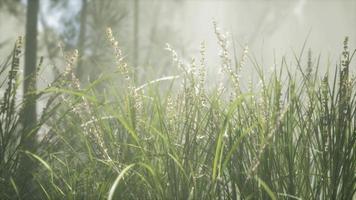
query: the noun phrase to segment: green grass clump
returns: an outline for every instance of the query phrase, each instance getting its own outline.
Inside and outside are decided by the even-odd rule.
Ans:
[[[355,79],[350,70],[353,53],[349,51],[347,38],[344,44],[341,61],[336,67],[335,73],[318,74],[319,62],[309,54],[306,66],[302,64],[302,58],[296,56],[296,66],[288,66],[284,59],[280,71],[275,70],[270,76],[264,75],[260,66],[249,56],[246,47],[240,60],[229,55],[226,38],[216,27],[216,32],[221,49],[222,71],[230,81],[230,86],[224,85],[211,89],[206,88],[206,77],[205,48],[202,43],[200,62],[183,63],[172,48],[166,47],[172,53],[174,61],[183,72],[177,77],[165,77],[140,86],[135,85],[132,72],[126,63],[111,30],[107,32],[109,40],[114,49],[118,71],[101,77],[90,85],[82,87],[73,72],[73,64],[78,55],[74,53],[64,73],[55,85],[41,92],[56,94],[56,99],[50,108],[55,109],[46,119],[46,140],[36,152],[28,152],[29,156],[38,162],[37,170],[33,174],[37,197],[44,199],[311,199],[353,199],[356,189],[356,157],[355,153],[356,129]],[[248,60],[252,61],[260,80],[258,88],[244,91],[240,85],[240,71]],[[180,81],[179,89],[174,89],[176,81]],[[113,77],[120,77],[119,85]],[[159,88],[165,83],[165,90]],[[5,190],[0,193],[12,193]]]
[[[6,67],[10,65],[10,70],[9,68],[8,74],[0,84],[2,90],[3,88],[4,90],[3,94],[0,100],[0,134],[1,137],[0,142],[0,186],[2,189],[0,196],[1,198],[10,197],[6,194],[13,193],[18,193],[18,190],[15,184],[13,175],[18,163],[18,148],[20,141],[19,129],[20,119],[18,112],[16,110],[16,96],[18,89],[18,74],[22,42],[20,38],[15,45],[13,53],[5,62],[1,64],[0,75],[5,74],[6,70]]]

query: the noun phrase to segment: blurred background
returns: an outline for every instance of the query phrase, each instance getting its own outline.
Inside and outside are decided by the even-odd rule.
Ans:
[[[315,56],[321,55],[323,61],[329,61],[333,65],[337,60],[342,47],[342,42],[345,36],[350,36],[350,46],[355,46],[356,36],[356,0],[40,0],[40,6],[38,22],[38,57],[44,56],[44,78],[50,79],[55,70],[64,70],[63,56],[58,45],[64,46],[64,51],[78,49],[80,56],[77,68],[77,75],[85,84],[97,78],[102,72],[109,71],[115,68],[110,45],[107,41],[104,30],[110,26],[123,51],[130,66],[137,66],[138,80],[142,82],[159,77],[177,74],[177,70],[172,65],[170,53],[165,50],[166,43],[169,43],[182,59],[189,61],[191,57],[199,55],[200,42],[205,41],[207,51],[208,77],[214,80],[214,74],[219,68],[219,49],[212,22],[216,20],[222,32],[228,32],[231,50],[234,45],[238,56],[246,45],[249,47],[249,54],[255,57],[262,66],[267,69],[281,62],[282,55],[290,60],[294,58],[294,53],[299,54],[306,40],[305,52],[311,47]],[[17,37],[24,34],[26,19],[26,1],[16,0],[0,0],[0,61],[2,62],[9,54]],[[253,74],[253,69],[247,67],[242,73]],[[39,80],[38,85],[45,84],[45,80]]]

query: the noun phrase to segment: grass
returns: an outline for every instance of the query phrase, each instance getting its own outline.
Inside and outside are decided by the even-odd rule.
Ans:
[[[174,63],[181,71],[180,76],[165,77],[139,85],[135,85],[130,67],[126,64],[117,42],[109,28],[107,32],[108,39],[113,48],[117,72],[101,76],[97,81],[83,87],[73,73],[78,52],[72,52],[65,71],[50,87],[37,93],[50,96],[39,125],[49,127],[35,152],[17,151],[19,132],[15,127],[20,126],[18,119],[22,112],[15,107],[16,90],[13,81],[8,81],[7,89],[2,100],[1,119],[1,187],[0,198],[7,199],[25,196],[19,193],[16,156],[27,156],[38,164],[33,174],[33,188],[30,192],[34,199],[329,199],[351,199],[355,197],[356,187],[356,157],[355,153],[356,137],[356,118],[355,77],[350,73],[351,62],[354,52],[350,52],[346,38],[340,62],[332,73],[318,74],[319,60],[309,55],[305,66],[301,56],[295,56],[296,66],[288,66],[286,60],[282,60],[282,66],[270,75],[264,74],[262,69],[249,54],[246,47],[240,59],[228,51],[226,38],[214,25],[221,51],[222,70],[231,85],[222,85],[207,90],[206,79],[205,47],[202,43],[200,58],[187,64],[182,62],[177,54],[171,47],[166,47],[172,54]],[[240,71],[248,61],[252,63],[260,80],[260,85],[252,87],[245,91],[240,86]],[[12,63],[8,80],[19,80],[12,77],[18,66]],[[14,159],[7,156],[15,150]],[[121,78],[118,85],[116,78]]]

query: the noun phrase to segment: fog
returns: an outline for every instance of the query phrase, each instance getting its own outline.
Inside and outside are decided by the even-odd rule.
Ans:
[[[102,48],[99,53],[94,50],[105,46],[105,27],[112,27],[121,47],[125,53],[128,62],[132,65],[137,61],[138,65],[137,70],[144,80],[179,72],[172,69],[169,53],[163,49],[168,42],[178,53],[181,58],[189,63],[190,57],[198,57],[200,42],[206,42],[208,70],[211,77],[219,68],[219,48],[213,26],[213,21],[217,22],[221,32],[228,32],[228,39],[230,43],[231,52],[235,49],[239,56],[244,47],[248,46],[250,56],[254,57],[266,69],[275,67],[284,55],[291,62],[294,58],[294,54],[298,54],[302,51],[304,42],[306,41],[304,52],[311,48],[314,56],[321,55],[323,63],[330,62],[332,66],[337,62],[342,46],[342,42],[345,36],[350,36],[350,46],[356,46],[356,0],[291,0],[287,1],[277,0],[255,0],[249,1],[235,0],[139,0],[135,10],[134,1],[105,1],[89,0],[88,5],[88,27],[85,36],[85,46],[86,50],[82,52],[83,59],[88,65],[85,76],[89,76],[91,71],[100,72],[94,70],[92,59],[97,60],[97,66],[103,59],[103,54],[107,54]],[[43,47],[49,42],[53,44],[64,42],[67,50],[78,48],[77,43],[80,26],[80,13],[82,6],[82,1],[69,1],[63,5],[52,5],[56,1],[41,0],[39,32],[39,41],[42,46],[40,55],[46,58],[50,53]],[[0,42],[6,44],[0,51],[2,58],[8,54],[17,36],[23,33],[25,11],[24,10],[25,2],[17,7],[18,11],[16,15],[11,14],[5,9],[1,12],[0,25],[2,32]],[[151,68],[155,69],[156,74],[147,75],[145,71]],[[251,67],[243,70],[247,75],[254,74]],[[134,26],[136,10],[138,11],[137,31]],[[50,33],[49,41],[44,40],[45,32]],[[134,58],[135,48],[138,48],[136,58]],[[109,66],[111,61],[102,65]],[[121,20],[112,20],[113,16]],[[51,58],[61,56],[58,53]],[[136,39],[138,47],[134,47]],[[105,71],[105,67],[100,69]]]
[[[296,1],[283,1],[279,0],[263,1],[235,1],[229,0],[221,1],[207,0],[209,1],[191,0],[180,4],[174,5],[159,0],[160,8],[158,14],[165,23],[169,23],[174,30],[175,37],[181,38],[180,40],[185,48],[184,55],[191,55],[191,52],[197,52],[201,41],[207,41],[208,59],[216,64],[218,58],[217,51],[218,47],[212,24],[213,20],[217,21],[219,26],[222,30],[230,33],[230,41],[236,42],[236,45],[241,52],[241,46],[247,45],[252,53],[267,67],[273,66],[275,57],[278,63],[282,56],[286,55],[293,56],[293,52],[299,53],[302,49],[304,42],[307,41],[306,45],[306,49],[311,48],[314,54],[321,54],[325,59],[329,58],[335,62],[339,55],[344,36],[350,36],[352,47],[356,42],[351,38],[356,37],[356,1],[351,0],[341,1],[300,0]],[[142,7],[149,7],[150,3],[144,1]],[[146,23],[144,19],[142,23]],[[160,34],[164,34],[163,30]]]

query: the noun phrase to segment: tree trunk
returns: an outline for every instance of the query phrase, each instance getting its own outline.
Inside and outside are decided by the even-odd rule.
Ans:
[[[134,81],[136,84],[137,80],[137,76],[138,72],[137,68],[139,63],[139,54],[138,50],[139,46],[139,0],[135,0],[134,3],[134,40],[134,51],[133,56],[134,74]]]
[[[22,114],[23,132],[21,140],[21,150],[26,151],[34,152],[36,149],[36,137],[37,123],[36,100],[36,70],[37,66],[36,62],[37,58],[37,24],[39,4],[39,0],[27,0],[27,10],[25,44],[25,55],[24,78],[24,84],[23,89],[24,94],[23,105],[24,105]],[[24,197],[29,198],[28,193],[32,192],[33,187],[31,184],[32,177],[32,173],[35,167],[35,163],[24,152],[21,157],[18,176],[20,185],[21,195],[24,195]]]
[[[87,15],[87,0],[82,0],[82,4],[80,22],[80,27],[77,47],[79,52],[79,58],[77,62],[77,66],[76,73],[77,78],[81,81],[83,81],[83,65],[84,47],[86,31]]]
[[[24,124],[24,128],[33,128],[36,124],[37,119],[36,104],[36,70],[37,64],[36,66],[37,54],[37,23],[39,4],[39,0],[28,0],[27,15],[25,45],[25,57],[24,80],[24,103],[25,103],[23,119]]]

